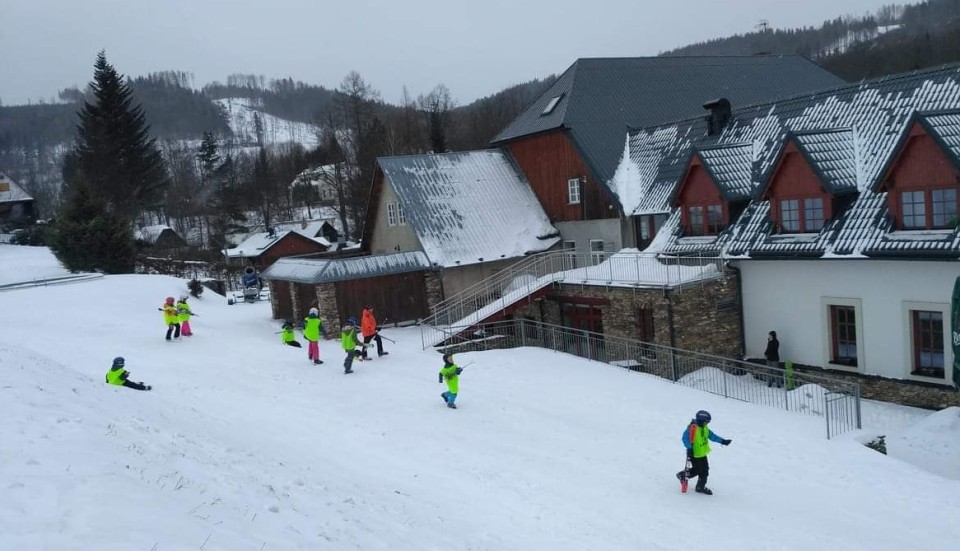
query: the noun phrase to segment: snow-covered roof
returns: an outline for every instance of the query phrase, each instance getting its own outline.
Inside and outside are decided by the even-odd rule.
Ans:
[[[286,230],[270,232],[260,232],[252,234],[237,246],[223,251],[228,258],[254,258],[258,257],[281,240],[291,232],[298,234],[328,248],[332,245],[324,238],[307,235],[303,229],[296,230]]]
[[[139,228],[135,233],[135,238],[148,243],[155,243],[162,233],[166,230],[175,231],[167,225],[151,225]]]
[[[11,202],[33,201],[35,199],[24,190],[11,179],[1,172],[0,173],[0,203]]]
[[[452,153],[378,158],[378,164],[402,205],[404,214],[420,241],[427,256],[434,265],[452,267],[519,257],[548,249],[560,240],[559,233],[552,225],[530,186],[510,159],[500,149]]]
[[[948,156],[960,167],[960,65],[878,79],[737,110],[720,134],[709,135],[703,116],[628,133],[627,148],[612,184],[627,212],[635,215],[670,212],[669,198],[681,181],[691,154],[715,147],[752,145],[750,196],[756,198],[710,245],[680,238],[680,225],[675,226],[673,242],[663,245],[664,253],[719,251],[729,255],[786,254],[815,256],[944,254],[960,250],[957,230],[936,239],[904,241],[886,237],[893,228],[887,209],[886,193],[878,190],[879,182],[914,123],[919,122],[942,144]],[[766,186],[784,146],[792,138],[834,196],[846,195],[850,203],[811,240],[781,239],[771,234],[770,204],[756,195]]]
[[[382,255],[327,259],[283,258],[279,259],[261,274],[262,279],[290,281],[302,283],[315,284],[347,280],[365,277],[375,277],[423,270],[432,267],[424,252],[416,251]]]

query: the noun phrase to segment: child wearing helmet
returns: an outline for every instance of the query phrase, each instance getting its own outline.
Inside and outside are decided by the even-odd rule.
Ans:
[[[712,491],[706,485],[709,472],[709,465],[707,456],[710,452],[709,442],[713,441],[725,446],[729,445],[733,440],[726,439],[711,431],[708,426],[711,420],[711,414],[704,410],[699,410],[681,436],[687,453],[687,467],[682,471],[678,472],[676,476],[681,483],[681,491],[686,492],[688,479],[696,477],[698,479],[695,491],[707,495],[712,495]]]
[[[284,345],[301,348],[301,344],[296,339],[294,331],[294,326],[292,322],[286,319],[283,324],[281,330],[281,340]]]
[[[165,299],[164,306],[160,309],[163,313],[164,321],[167,326],[166,336],[166,340],[169,341],[180,338],[181,330],[179,319],[179,313],[176,306],[174,297],[170,296]]]
[[[357,341],[358,320],[354,317],[350,317],[342,328],[341,335],[341,345],[346,354],[344,362],[344,374],[353,373],[352,368],[352,364],[355,358],[358,358],[362,353],[356,348],[363,345]]]
[[[141,382],[128,381],[129,373],[125,368],[125,359],[119,356],[114,358],[111,367],[106,374],[105,379],[108,384],[116,385],[143,391],[147,391],[152,389],[150,385],[145,385]]]
[[[192,312],[190,307],[187,302],[189,296],[181,295],[178,302],[175,304],[178,312],[178,319],[181,329],[181,334],[184,336],[192,336],[192,331],[190,325],[190,320],[192,315],[197,315]]]
[[[455,409],[457,408],[455,401],[457,397],[459,386],[458,381],[463,369],[458,366],[454,363],[452,354],[444,354],[443,357],[444,366],[440,370],[438,378],[439,382],[446,382],[448,390],[440,395],[444,400],[448,408]]]
[[[311,308],[308,315],[305,319],[303,333],[304,337],[308,342],[308,359],[313,361],[316,366],[323,363],[319,356],[319,346],[318,341],[323,331],[322,322],[319,318],[319,312],[317,308]]]

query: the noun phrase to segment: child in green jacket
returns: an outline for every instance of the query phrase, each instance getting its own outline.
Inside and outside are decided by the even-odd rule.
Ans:
[[[281,335],[282,344],[294,347],[301,348],[301,344],[296,339],[292,322],[286,320],[282,326]]]
[[[458,379],[463,370],[454,363],[452,354],[445,354],[443,357],[444,365],[441,369],[438,376],[439,382],[446,382],[448,390],[441,394],[448,408],[456,409],[455,401],[457,397],[459,388]]]
[[[127,387],[132,389],[149,391],[153,388],[149,385],[146,385],[141,382],[136,382],[128,380],[129,376],[129,372],[125,369],[125,358],[117,356],[113,361],[111,367],[106,374],[105,379],[108,384]]]
[[[357,339],[358,322],[355,316],[347,319],[347,324],[342,327],[341,336],[341,345],[346,354],[344,364],[345,374],[353,373],[352,368],[352,364],[355,358],[361,356],[361,352],[357,348],[362,345]]]

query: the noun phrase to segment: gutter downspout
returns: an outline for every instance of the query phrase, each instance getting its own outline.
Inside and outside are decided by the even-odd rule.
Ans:
[[[737,300],[739,311],[740,354],[741,359],[746,359],[746,352],[745,347],[746,343],[745,332],[743,299],[743,291],[742,274],[741,269],[730,264],[729,263],[728,268],[736,273],[737,281]]]

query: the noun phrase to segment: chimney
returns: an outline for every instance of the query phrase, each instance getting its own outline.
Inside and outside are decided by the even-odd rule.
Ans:
[[[707,135],[715,135],[720,133],[731,117],[731,105],[728,99],[722,97],[703,104],[703,108],[710,111],[706,118],[707,126]]]

